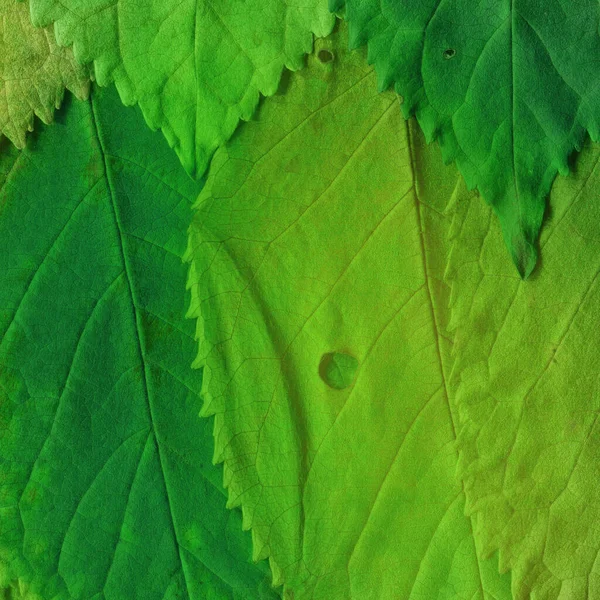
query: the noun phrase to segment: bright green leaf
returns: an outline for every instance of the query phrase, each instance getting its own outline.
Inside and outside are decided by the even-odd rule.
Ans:
[[[21,3],[16,0],[0,0],[0,135],[5,135],[19,148],[25,147],[25,132],[33,130],[33,120],[35,114],[46,123],[52,122],[54,109],[60,107],[66,87],[82,100],[87,97],[89,90],[89,71],[74,60],[72,52],[57,45],[51,27],[43,30],[34,28],[30,21],[27,3]]]
[[[241,532],[241,515],[226,511],[220,471],[211,465],[212,437],[209,423],[198,418],[201,374],[188,368],[194,354],[193,323],[184,319],[186,268],[181,259],[190,217],[190,202],[202,187],[189,179],[165,143],[146,128],[138,112],[123,108],[114,93],[95,91],[91,103],[72,103],[54,126],[41,131],[21,154],[7,146],[0,156],[0,567],[0,583],[39,593],[41,600],[253,600],[274,598],[265,564],[250,564],[250,536]]]
[[[600,35],[600,8],[597,0],[566,2],[559,0],[485,0],[478,2],[467,0],[331,0],[332,9],[338,10],[344,7],[353,47],[368,42],[370,63],[375,63],[381,89],[394,84],[396,91],[404,97],[403,109],[406,117],[415,113],[428,139],[438,138],[446,161],[455,161],[470,187],[477,186],[500,218],[505,241],[522,276],[527,277],[534,268],[537,258],[537,241],[545,209],[545,200],[557,172],[567,174],[569,153],[580,148],[587,130],[595,140],[600,136]]]
[[[292,76],[285,93],[265,100],[255,120],[241,126],[237,135],[216,153],[190,229],[191,315],[197,317],[200,351],[196,366],[204,366],[205,415],[215,415],[215,460],[223,461],[230,506],[242,506],[244,525],[252,528],[255,559],[269,557],[276,584],[284,583],[294,600],[510,599],[510,578],[498,575],[496,562],[478,560],[472,522],[464,516],[464,495],[456,475],[454,428],[445,384],[450,362],[450,342],[445,336],[447,289],[442,280],[449,220],[442,214],[459,180],[403,119],[395,94],[375,92],[375,76],[361,53],[347,53],[345,35],[319,42],[307,68]],[[324,380],[322,367],[328,356],[338,364]]]
[[[515,597],[520,599],[561,600],[589,600],[600,597],[600,576],[597,559],[600,549],[600,498],[598,491],[600,455],[600,346],[599,337],[600,291],[600,238],[597,229],[600,218],[600,206],[598,202],[600,147],[587,145],[579,157],[572,177],[556,180],[550,198],[551,217],[542,235],[543,262],[538,273],[529,282],[522,282],[505,263],[497,245],[502,235],[487,206],[460,197],[454,225],[456,238],[449,273],[453,283],[452,304],[456,359],[454,373],[457,389],[456,400],[464,426],[461,435],[461,473],[467,484],[468,510],[477,512],[486,551],[500,549],[501,567],[512,568]]]
[[[334,21],[324,0],[307,0],[298,4],[292,0],[256,0],[217,2],[210,0],[114,0],[31,0],[33,23],[39,26],[55,22],[58,42],[63,45],[72,45],[76,58],[83,63],[93,61],[98,82],[103,86],[114,80],[125,105],[139,104],[149,125],[154,129],[161,128],[171,146],[175,148],[185,168],[193,174],[202,175],[214,150],[232,135],[240,119],[250,119],[261,95],[273,95],[277,90],[283,67],[296,70],[302,66],[305,54],[312,49],[313,35],[324,36],[330,32]]]

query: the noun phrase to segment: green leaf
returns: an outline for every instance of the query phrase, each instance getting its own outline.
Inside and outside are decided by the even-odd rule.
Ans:
[[[274,599],[276,595],[269,588],[266,564],[250,565],[250,540],[241,530],[241,515],[226,511],[220,471],[211,465],[212,436],[208,423],[198,418],[201,374],[189,368],[194,353],[193,324],[185,318],[185,266],[181,260],[190,216],[190,202],[202,188],[187,176],[165,143],[145,127],[139,113],[123,108],[114,92],[95,90],[90,103],[71,103],[55,125],[36,134],[22,154],[8,146],[0,156],[0,510],[0,584],[31,590],[43,600],[224,600]]]
[[[467,485],[468,510],[477,512],[486,551],[500,550],[501,568],[512,568],[515,598],[585,600],[600,597],[597,558],[600,547],[600,498],[598,494],[598,466],[600,462],[600,402],[598,316],[600,312],[600,239],[596,230],[600,217],[598,198],[600,146],[588,144],[579,157],[572,177],[556,180],[550,198],[551,216],[541,238],[543,266],[530,282],[522,282],[505,264],[497,246],[502,234],[486,206],[460,197],[454,227],[456,237],[449,273],[454,282],[452,296],[456,360],[454,371],[457,404],[464,424],[461,434],[461,473]]]
[[[587,130],[596,141],[600,134],[600,72],[596,66],[600,58],[600,12],[597,0],[564,3],[558,0],[483,1],[399,0],[330,0],[333,10],[344,9],[350,28],[350,39],[353,46],[368,42],[370,63],[375,64],[381,89],[392,85],[404,98],[403,108],[406,117],[415,114],[428,139],[439,139],[445,160],[456,162],[469,187],[477,187],[499,217],[505,241],[522,276],[530,276],[537,259],[536,245],[544,214],[546,197],[557,172],[568,174],[568,155],[582,145]]]
[[[214,2],[210,0],[149,0],[145,2],[134,0],[85,0],[31,0],[33,22],[38,26],[56,22],[57,41],[64,46],[72,44],[76,58],[83,63],[93,61],[97,80],[103,86],[114,80],[124,104],[139,104],[148,124],[154,129],[161,128],[169,143],[177,152],[186,170],[195,175],[202,175],[214,150],[231,136],[241,119],[248,120],[256,108],[260,93],[267,96],[276,93],[283,67],[296,70],[302,66],[305,54],[312,49],[313,35],[324,36],[330,33],[334,20],[323,0],[308,0],[299,4],[289,0],[247,0],[243,2]]]
[[[48,28],[43,30],[34,28],[30,21],[27,3],[22,3],[15,0],[0,0],[0,135],[6,136],[19,148],[23,148],[26,142],[25,133],[33,130],[33,120],[35,114],[46,123],[52,122],[54,109],[59,107],[62,101],[65,87],[81,99],[87,98],[89,90],[89,70],[76,62],[71,51],[57,46],[52,29]]]
[[[442,281],[449,220],[442,212],[457,183],[457,172],[444,168],[439,157],[403,119],[395,94],[376,94],[374,76],[361,53],[348,54],[344,33],[319,42],[306,68],[291,77],[285,94],[266,99],[255,119],[241,126],[236,136],[215,154],[205,187],[196,204],[188,251],[192,297],[190,315],[198,318],[199,356],[195,366],[204,366],[204,415],[214,415],[215,461],[223,461],[230,506],[242,506],[244,525],[252,528],[255,559],[269,557],[276,585],[284,583],[291,599],[382,600],[427,598],[509,600],[510,577],[498,575],[496,561],[481,561],[476,553],[475,522],[464,517],[464,494],[455,474],[454,428],[446,388],[451,346],[445,335],[447,288]]]

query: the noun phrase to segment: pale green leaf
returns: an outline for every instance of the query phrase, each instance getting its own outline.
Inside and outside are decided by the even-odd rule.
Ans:
[[[189,232],[191,315],[198,318],[199,356],[195,366],[204,366],[205,415],[214,415],[215,461],[223,461],[230,506],[242,506],[244,526],[252,529],[255,559],[269,557],[274,578],[295,600],[510,599],[510,578],[498,575],[496,562],[477,558],[476,521],[464,517],[464,494],[455,473],[457,465],[454,431],[446,385],[451,343],[445,336],[447,289],[442,279],[449,222],[443,212],[460,179],[403,119],[396,95],[376,93],[375,76],[360,53],[348,54],[345,32],[319,43],[306,68],[291,77],[284,94],[265,100],[255,119],[241,126],[237,135],[216,153]]]

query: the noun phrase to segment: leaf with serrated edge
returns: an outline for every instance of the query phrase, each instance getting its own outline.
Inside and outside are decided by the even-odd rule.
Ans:
[[[444,375],[450,344],[443,336],[445,322],[443,260],[428,257],[430,247],[438,247],[443,259],[448,221],[442,213],[459,179],[403,120],[395,94],[376,94],[373,73],[362,54],[346,52],[347,39],[344,32],[320,43],[306,68],[291,77],[285,94],[265,100],[254,121],[242,125],[236,137],[216,153],[190,229],[190,315],[198,318],[199,355],[196,366],[204,366],[205,415],[214,415],[215,460],[223,461],[230,506],[242,506],[244,526],[252,529],[255,559],[269,557],[275,584],[282,584],[294,600],[395,600],[399,598],[510,599],[510,578],[498,575],[496,562],[478,560],[473,530],[477,523],[464,517],[464,495],[455,474],[457,459]],[[425,174],[426,185],[415,181],[414,171]]]
[[[460,435],[461,462],[460,473],[465,480],[469,512],[476,512],[486,553],[500,549],[500,567],[512,569],[515,598],[542,600],[589,600],[600,597],[597,557],[600,550],[600,496],[598,492],[600,384],[600,346],[598,340],[598,315],[600,311],[600,237],[596,229],[600,219],[598,198],[600,146],[587,144],[577,159],[572,177],[557,179],[550,195],[551,216],[539,242],[544,256],[540,270],[529,282],[522,282],[507,266],[497,245],[502,233],[486,205],[460,198],[453,228],[455,239],[447,277],[453,281],[451,326],[455,333],[455,361],[453,377],[462,428]]]
[[[0,569],[0,584],[27,591],[26,600],[273,600],[276,596],[270,587],[267,564],[250,564],[250,536],[241,531],[241,515],[226,510],[220,470],[211,465],[212,435],[209,423],[199,419],[201,374],[189,368],[195,349],[192,323],[186,319],[185,266],[182,261],[191,203],[202,187],[188,177],[163,139],[147,130],[139,111],[123,108],[114,90],[94,90],[90,103],[71,102],[54,125],[41,130],[22,153],[7,145],[0,154]]]
[[[375,64],[381,89],[392,85],[403,96],[405,116],[416,115],[428,139],[438,138],[446,161],[455,161],[470,187],[476,186],[500,218],[505,242],[521,275],[529,277],[537,261],[537,242],[551,185],[557,173],[568,174],[568,155],[582,145],[587,131],[596,141],[600,134],[600,38],[600,8],[597,0],[566,2],[559,0],[486,0],[475,2],[471,0],[330,0],[332,10],[344,10],[349,23],[352,46],[368,43],[369,62]]]
[[[124,104],[139,103],[148,124],[154,129],[160,128],[186,168],[192,175],[202,175],[214,150],[231,136],[241,119],[248,120],[256,108],[260,94],[268,96],[276,93],[283,67],[296,70],[302,67],[305,53],[312,51],[313,35],[324,36],[330,33],[334,20],[324,0],[305,0],[299,4],[292,0],[254,0],[218,2],[211,0],[85,0],[31,0],[33,23],[39,26],[55,22],[57,41],[63,45],[73,45],[74,56],[82,63],[93,61],[98,83],[104,86],[114,80]]]
[[[51,123],[55,109],[60,107],[66,88],[82,100],[88,97],[90,76],[88,67],[80,66],[69,49],[60,48],[57,44],[51,27],[44,29],[34,28],[30,21],[28,3],[15,0],[0,0],[0,135],[6,136],[19,148],[24,148],[26,141],[26,132],[33,130],[34,115],[38,116],[44,123]]]

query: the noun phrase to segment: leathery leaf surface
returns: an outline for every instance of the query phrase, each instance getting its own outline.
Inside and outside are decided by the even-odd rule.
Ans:
[[[307,0],[299,3],[292,0],[230,0],[218,2],[211,0],[113,0],[30,0],[34,25],[44,26],[54,22],[58,43],[72,46],[75,56],[81,63],[94,62],[96,77],[101,86],[114,81],[125,104],[139,103],[148,124],[154,129],[161,128],[169,143],[177,152],[186,170],[194,175],[202,175],[214,150],[231,136],[240,119],[249,119],[255,109],[260,96],[276,93],[283,67],[295,70],[303,66],[304,54],[312,50],[313,34],[325,37],[331,30],[334,20],[324,0]]]
[[[445,159],[455,161],[470,187],[477,186],[499,217],[505,241],[522,276],[528,277],[537,261],[537,241],[550,188],[557,173],[568,174],[568,155],[575,149],[580,149],[587,131],[596,141],[600,133],[600,7],[597,0],[566,2],[562,0],[418,0],[329,0],[333,10],[344,10],[349,23],[351,45],[368,44],[370,63],[375,63],[381,89],[392,85],[404,98],[404,111],[407,116],[415,113],[428,139],[439,139]]]
[[[376,92],[375,75],[361,53],[348,53],[344,31],[320,43],[307,68],[292,76],[283,94],[265,100],[254,121],[247,122],[213,158],[206,185],[197,202],[189,240],[191,316],[197,317],[200,348],[196,367],[204,366],[204,415],[214,415],[215,461],[223,461],[230,506],[242,506],[244,527],[252,529],[255,559],[269,557],[275,585],[284,583],[286,598],[319,600],[458,599],[510,599],[510,576],[498,576],[497,561],[477,559],[476,520],[464,517],[464,493],[455,473],[457,465],[454,430],[445,381],[450,364],[450,345],[445,336],[447,289],[442,280],[448,222],[442,211],[462,181],[403,119],[396,95]]]
[[[82,99],[87,97],[89,90],[89,70],[76,62],[71,51],[58,46],[51,27],[40,29],[34,28],[30,20],[28,3],[15,0],[0,0],[0,135],[7,136],[18,148],[24,148],[26,141],[26,132],[33,130],[34,115],[38,116],[43,122],[48,123],[52,120],[55,108],[59,108],[66,88]]]
[[[199,419],[201,374],[188,368],[195,352],[192,323],[184,318],[188,302],[185,292],[186,267],[182,261],[191,202],[202,188],[187,176],[165,142],[147,129],[139,112],[122,107],[115,92],[95,89],[90,103],[70,102],[53,126],[34,133],[28,148],[20,153],[5,142],[0,157],[0,583],[12,597],[33,600],[263,600],[276,598],[270,587],[267,564],[250,564],[250,536],[241,531],[241,514],[226,510],[220,470],[211,465],[212,433],[209,422]]]
[[[452,307],[456,360],[452,377],[463,428],[460,435],[461,473],[467,485],[468,510],[477,512],[485,552],[500,549],[500,568],[512,568],[515,598],[541,600],[586,600],[600,597],[598,557],[600,550],[600,497],[598,487],[600,456],[600,401],[598,316],[600,312],[600,237],[597,231],[600,214],[598,199],[600,146],[588,144],[580,154],[571,177],[556,180],[550,198],[551,216],[541,238],[542,264],[537,275],[524,283],[508,267],[497,245],[502,233],[487,206],[460,197],[453,227],[454,242],[448,277],[453,280]]]

